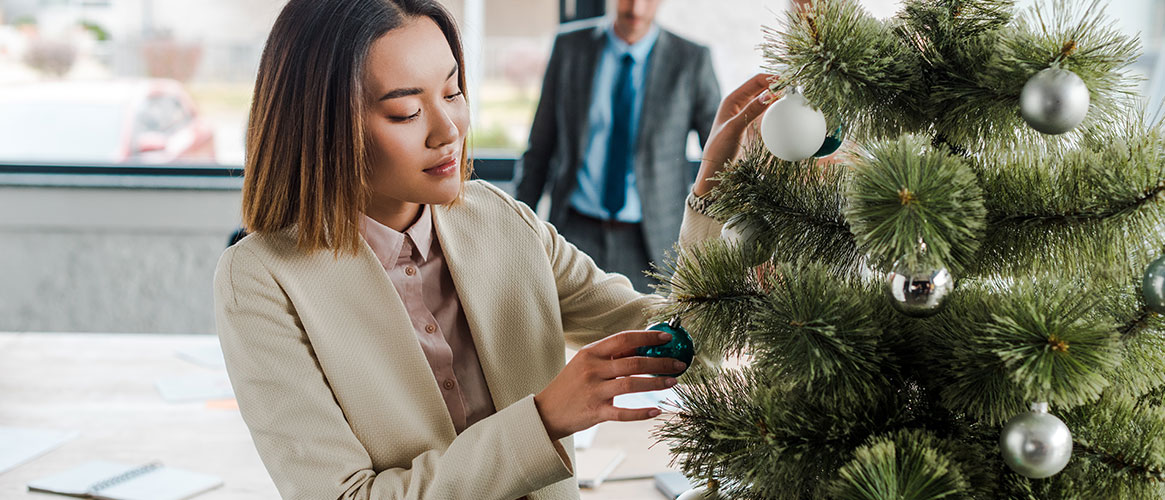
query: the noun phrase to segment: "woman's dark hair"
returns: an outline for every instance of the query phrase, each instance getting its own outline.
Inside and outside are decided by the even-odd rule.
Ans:
[[[365,139],[364,111],[367,106],[363,75],[373,41],[419,16],[432,19],[442,31],[457,62],[460,90],[465,91],[464,60],[459,34],[453,17],[435,0],[290,0],[278,17],[267,40],[260,63],[246,134],[246,154],[242,212],[245,230],[254,233],[276,232],[295,225],[298,247],[308,252],[328,248],[336,253],[357,251],[360,245],[359,216],[369,199],[371,171],[369,149]],[[473,172],[462,147],[462,183]]]

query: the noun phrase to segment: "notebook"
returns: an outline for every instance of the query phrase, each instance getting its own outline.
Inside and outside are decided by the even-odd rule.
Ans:
[[[579,486],[583,488],[598,488],[622,462],[625,457],[625,452],[619,449],[595,447],[590,447],[583,450],[577,450],[575,456],[575,469]]]
[[[222,480],[215,476],[176,468],[166,467],[159,463],[138,466],[106,461],[91,461],[72,469],[32,481],[28,485],[28,490],[103,500],[184,500],[223,485]]]
[[[675,500],[683,493],[695,487],[682,473],[675,471],[668,471],[654,475],[654,482],[656,489],[664,495],[669,500]]]

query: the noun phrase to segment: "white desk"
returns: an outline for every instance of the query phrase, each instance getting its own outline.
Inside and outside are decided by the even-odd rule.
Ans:
[[[167,465],[221,476],[225,486],[196,497],[200,500],[250,500],[278,498],[277,492],[261,463],[237,409],[210,409],[206,403],[167,403],[155,388],[156,378],[214,373],[218,371],[177,358],[176,351],[216,344],[214,337],[195,335],[0,333],[0,425],[78,431],[79,436],[53,451],[0,474],[0,499],[35,498],[43,500],[67,497],[26,491],[27,481],[58,472],[94,458],[134,463],[160,461]],[[602,423],[593,446],[621,447],[628,455],[611,477],[648,475],[667,469],[669,456],[665,445],[654,445],[649,431],[659,422]],[[584,500],[662,500],[650,479],[607,482],[594,490],[581,490]]]

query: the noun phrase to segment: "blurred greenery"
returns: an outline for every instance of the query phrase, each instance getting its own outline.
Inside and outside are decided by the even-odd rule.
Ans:
[[[88,20],[82,20],[79,24],[84,29],[92,33],[97,41],[107,41],[111,39],[109,32],[104,28],[95,22]]]

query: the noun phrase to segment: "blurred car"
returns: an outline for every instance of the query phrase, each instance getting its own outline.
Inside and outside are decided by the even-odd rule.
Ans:
[[[164,79],[135,79],[102,81],[53,81],[0,86],[0,162],[23,162],[77,164],[141,163],[150,164],[189,163],[215,163],[213,129],[199,115],[193,100],[178,81]]]

